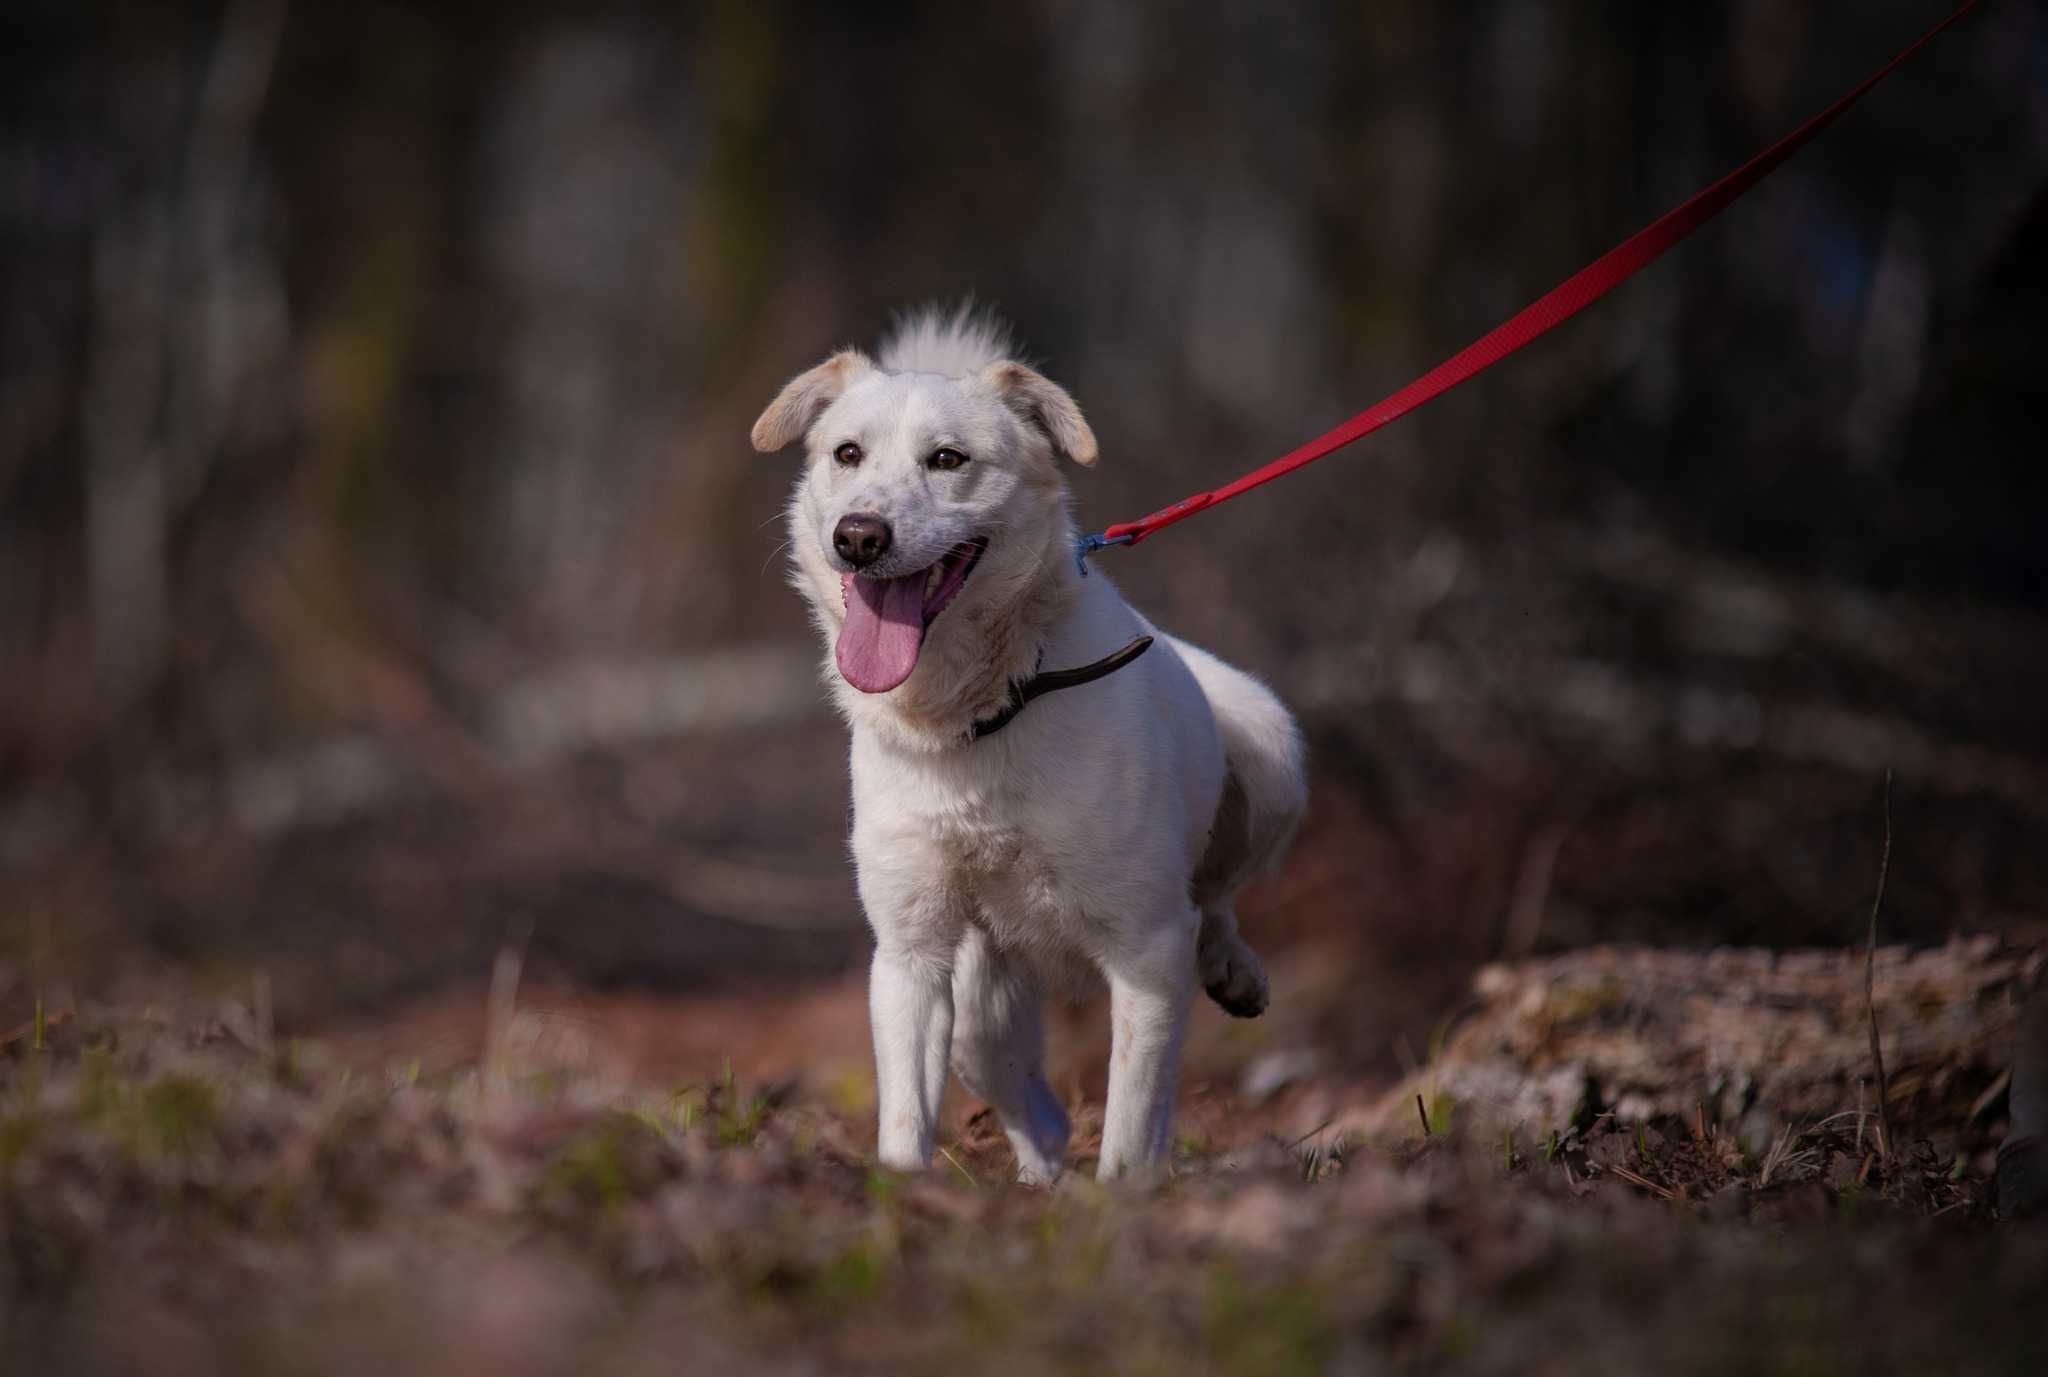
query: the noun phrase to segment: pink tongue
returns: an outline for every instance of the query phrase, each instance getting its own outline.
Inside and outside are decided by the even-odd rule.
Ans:
[[[923,607],[926,574],[921,573],[885,580],[843,575],[846,614],[836,643],[836,661],[843,678],[857,690],[880,694],[894,689],[910,676],[916,664],[924,632]]]

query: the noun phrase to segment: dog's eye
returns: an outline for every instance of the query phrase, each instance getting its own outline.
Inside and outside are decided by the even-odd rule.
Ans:
[[[954,470],[967,462],[968,458],[962,451],[949,447],[941,447],[928,458],[928,467],[937,470]]]
[[[864,452],[859,445],[852,442],[847,442],[838,446],[834,451],[834,458],[837,463],[844,466],[853,466],[858,464],[864,456]]]

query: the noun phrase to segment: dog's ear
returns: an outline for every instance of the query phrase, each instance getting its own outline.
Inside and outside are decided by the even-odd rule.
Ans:
[[[805,434],[822,410],[874,366],[859,350],[843,349],[824,362],[791,380],[757,419],[751,431],[752,445],[763,453],[776,451]]]
[[[1098,455],[1097,440],[1071,396],[1056,384],[1025,365],[1012,361],[1002,361],[989,366],[982,376],[1017,415],[1049,437],[1055,453],[1082,465],[1093,465]]]

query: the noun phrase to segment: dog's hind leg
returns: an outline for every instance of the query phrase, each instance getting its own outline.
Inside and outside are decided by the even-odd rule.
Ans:
[[[954,1027],[952,1064],[963,1084],[995,1109],[1018,1160],[1020,1181],[1030,1184],[1050,1184],[1061,1171],[1069,1133],[1069,1121],[1044,1076],[1043,996],[1036,975],[1025,961],[998,951],[980,928],[970,928],[961,942],[953,968]]]
[[[1197,971],[1201,984],[1210,997],[1230,1015],[1241,1018],[1257,1017],[1266,1009],[1269,997],[1268,981],[1261,961],[1239,934],[1232,898],[1226,894],[1204,904],[1197,949]]]
[[[1191,893],[1203,916],[1198,949],[1198,969],[1203,988],[1228,1014],[1254,1018],[1268,1006],[1268,984],[1260,961],[1239,935],[1232,897],[1242,885],[1275,867],[1299,825],[1307,801],[1302,743],[1297,725],[1275,695],[1256,679],[1194,646],[1171,642],[1195,675],[1210,703],[1224,747],[1226,773],[1207,845],[1192,878]]]

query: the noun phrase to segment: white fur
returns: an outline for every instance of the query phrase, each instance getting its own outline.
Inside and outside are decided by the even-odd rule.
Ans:
[[[1096,440],[1066,393],[1008,357],[1007,331],[963,309],[949,317],[927,311],[902,320],[877,365],[849,350],[792,381],[756,422],[754,443],[768,450],[803,436],[807,463],[788,510],[794,576],[825,642],[825,674],[852,732],[853,850],[861,899],[876,937],[870,998],[880,1103],[879,1159],[895,1169],[928,1165],[947,1064],[998,1112],[1027,1181],[1051,1181],[1061,1169],[1068,1122],[1044,1077],[1041,1005],[1048,988],[1091,970],[1110,988],[1113,1043],[1099,1176],[1149,1171],[1167,1156],[1180,1048],[1197,979],[1228,1009],[1253,1014],[1265,1006],[1265,973],[1237,933],[1232,894],[1285,849],[1305,801],[1300,734],[1265,686],[1203,651],[1156,632],[1098,568],[1083,578],[1072,556],[1075,533],[1058,457],[1093,461]],[[893,525],[895,546],[871,572],[890,577],[922,569],[971,536],[990,541],[966,587],[930,626],[915,671],[890,693],[864,695],[839,677],[831,650],[845,611],[832,527],[851,512],[879,513]],[[1149,653],[1108,678],[1038,698],[1001,733],[970,743],[966,729],[1003,706],[1011,680],[1095,661],[1142,633],[1157,637]],[[924,460],[942,445],[970,456],[957,471],[933,471]],[[851,440],[866,454],[855,468],[836,463],[833,451]]]
[[[915,310],[898,317],[895,327],[879,352],[880,365],[889,371],[934,373],[957,378],[976,373],[991,363],[1011,357],[1012,344],[1008,328],[991,313],[977,311],[970,302],[961,304],[949,316],[935,306]]]

